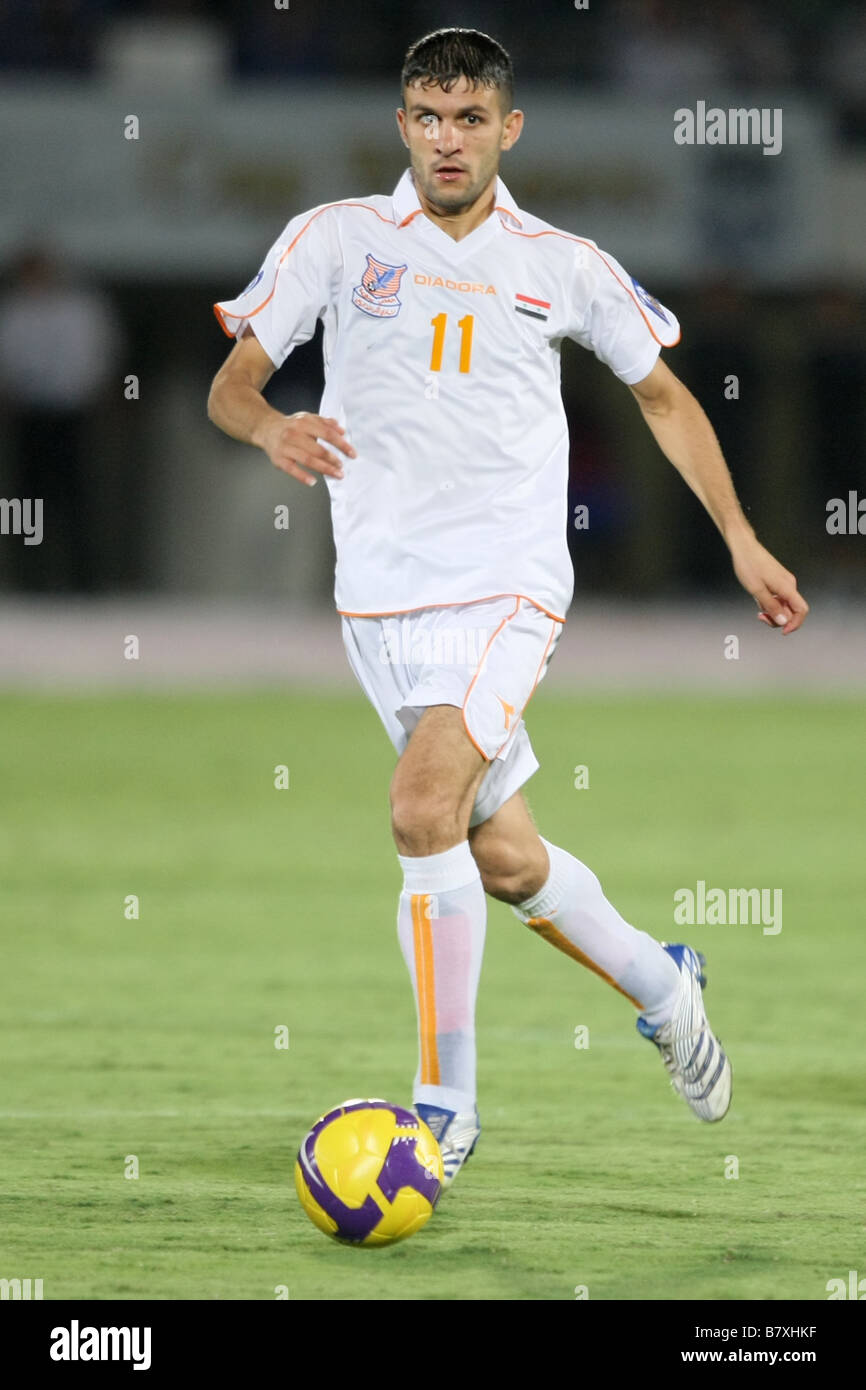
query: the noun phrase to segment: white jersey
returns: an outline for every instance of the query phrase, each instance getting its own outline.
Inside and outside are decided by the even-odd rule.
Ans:
[[[325,388],[319,412],[339,419],[358,457],[342,459],[343,479],[328,478],[337,561],[335,594],[338,611],[348,615],[380,615],[480,600],[501,594],[521,595],[561,620],[572,598],[573,574],[567,546],[568,435],[560,391],[560,343],[567,336],[593,352],[625,383],[637,383],[650,372],[661,348],[679,341],[678,320],[592,241],[565,233],[518,209],[501,180],[497,181],[494,212],[470,234],[457,242],[424,214],[408,169],[391,197],[377,196],[324,205],[291,220],[245,292],[214,307],[222,326],[233,337],[249,325],[276,368],[324,322]]]

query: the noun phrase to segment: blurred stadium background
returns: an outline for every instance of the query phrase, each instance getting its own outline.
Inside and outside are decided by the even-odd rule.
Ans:
[[[594,1298],[823,1298],[827,1278],[862,1266],[862,820],[866,535],[827,533],[827,501],[866,493],[866,9],[829,0],[733,1],[703,8],[675,0],[534,0],[534,4],[222,0],[0,0],[0,498],[44,497],[43,543],[0,534],[0,867],[5,885],[0,1030],[4,1071],[1,1277],[45,1275],[45,1297],[269,1298],[285,1282],[293,1297],[566,1298],[588,1278]],[[734,1108],[720,1141],[682,1114],[613,992],[516,933],[512,915],[493,903],[479,1019],[488,1163],[478,1159],[427,1235],[359,1279],[354,1254],[327,1247],[288,1195],[289,1153],[316,1114],[350,1093],[407,1099],[414,1049],[412,1002],[392,931],[397,875],[387,824],[388,745],[345,662],[333,602],[327,490],[301,488],[206,421],[207,386],[229,348],[210,306],[246,285],[291,215],[322,201],[391,190],[405,164],[394,124],[400,64],[410,41],[448,22],[487,29],[511,50],[527,129],[502,171],[519,204],[608,248],[683,321],[683,341],[667,358],[708,410],[757,533],[795,574],[813,610],[802,632],[784,640],[759,625],[710,520],[652,442],[627,391],[590,355],[566,344],[562,386],[571,429],[570,505],[589,507],[589,529],[570,529],[577,590],[564,637],[528,722],[543,765],[530,793],[543,828],[594,866],[623,915],[670,940],[672,890],[693,882],[783,885],[786,929],[697,927],[695,944],[712,946],[712,1012],[739,1070]],[[697,103],[782,109],[783,151],[674,144],[674,112]],[[284,411],[317,408],[322,367],[317,341],[294,353],[268,389]],[[742,1154],[745,1182],[723,1183],[720,1154]],[[593,798],[577,795],[574,763],[591,765]],[[286,762],[294,795],[274,795],[273,766]],[[574,1025],[589,1019],[594,1050],[575,1052]],[[274,1025],[291,1026],[289,1056],[273,1051]],[[128,1154],[141,1156],[143,1182],[121,1180]]]
[[[759,668],[787,683],[796,664],[805,679],[849,678],[864,648],[857,609],[866,574],[864,537],[827,534],[827,500],[866,490],[866,239],[866,16],[861,5],[798,0],[784,9],[736,0],[700,15],[678,0],[597,0],[584,12],[563,0],[537,0],[530,32],[521,9],[489,3],[312,3],[234,5],[216,0],[145,0],[133,8],[111,0],[0,3],[0,169],[6,194],[0,213],[0,497],[44,496],[44,541],[1,537],[3,669],[9,681],[101,679],[99,613],[141,598],[168,645],[182,628],[178,664],[190,677],[291,675],[328,646],[335,680],[345,678],[331,598],[333,556],[324,486],[309,494],[215,431],[203,412],[209,381],[228,348],[209,306],[247,283],[289,216],[323,200],[391,189],[405,163],[393,124],[399,67],[408,42],[434,24],[456,22],[488,28],[512,50],[528,129],[502,170],[519,202],[554,222],[593,237],[679,313],[685,332],[668,360],[701,399],[719,434],[744,505],[763,540],[793,569],[818,613],[794,644],[754,642]],[[570,532],[577,579],[572,621],[591,621],[602,639],[589,664],[600,681],[620,679],[622,659],[651,675],[633,641],[634,601],[686,653],[694,648],[684,605],[723,604],[725,632],[750,632],[752,623],[711,522],[655,449],[622,387],[589,355],[567,344],[562,377],[571,430],[571,504],[589,506],[589,529]],[[783,150],[675,145],[673,111],[697,102],[783,109]],[[322,375],[317,341],[294,354],[269,389],[284,410],[316,407]],[[219,615],[248,634],[244,660],[231,661]],[[695,678],[725,681],[714,640],[711,668]],[[274,529],[274,506],[289,505],[289,531]],[[269,655],[251,637],[261,613]],[[826,648],[817,629],[830,621],[834,636]],[[276,639],[272,618],[292,614]],[[219,652],[207,662],[208,631]]]

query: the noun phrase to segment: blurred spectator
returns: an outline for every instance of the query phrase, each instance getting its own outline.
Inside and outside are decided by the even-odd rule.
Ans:
[[[88,71],[91,67],[93,42],[102,7],[98,0],[26,0],[0,0],[0,69],[24,71]]]
[[[826,94],[830,96],[836,109],[839,133],[845,142],[866,145],[866,11],[860,6],[846,13],[833,27],[823,57],[823,76]]]
[[[315,78],[348,68],[353,76],[367,76],[369,69],[362,42],[354,54],[354,73],[351,52],[345,65],[337,60],[341,37],[351,42],[359,27],[357,10],[351,15],[341,14],[341,6],[311,4],[309,0],[300,0],[289,9],[277,9],[273,3],[244,9],[244,23],[236,27],[234,35],[237,72],[244,77],[261,77],[289,75]],[[372,6],[364,5],[364,26],[369,42],[375,43],[380,26],[367,13]]]
[[[723,84],[726,76],[724,57],[718,43],[715,10],[712,27],[690,6],[685,6],[674,0],[621,0],[615,11],[607,57],[608,79],[614,88],[646,98],[686,105]]]
[[[231,44],[222,26],[206,13],[198,13],[197,0],[176,0],[170,4],[165,1],[133,13],[121,12],[105,24],[99,40],[99,65],[111,80],[125,87],[161,87],[181,92],[214,87],[224,80],[230,67]]]
[[[811,496],[823,515],[827,499],[836,496],[846,497],[849,490],[858,490],[861,496],[866,494],[866,333],[862,296],[844,285],[826,286],[813,301],[810,309],[806,377],[813,434]]]
[[[859,501],[866,496],[866,339],[863,296],[845,285],[826,285],[807,306],[809,328],[804,366],[808,430],[803,459],[803,490],[806,496],[807,537],[824,582],[831,585],[837,594],[863,601],[866,561],[863,536],[859,532]],[[840,498],[846,507],[842,534],[827,532],[828,502]],[[858,529],[853,533],[849,496],[855,494],[853,525]]]
[[[575,592],[627,592],[630,580],[627,556],[629,532],[634,523],[634,508],[628,479],[622,476],[622,468],[615,454],[607,421],[585,396],[579,399],[566,392],[564,397],[569,429],[568,519],[567,541],[575,573]]]
[[[139,31],[119,66],[116,51],[109,56],[109,67],[117,73],[126,62],[159,73],[149,36],[168,35],[167,57],[183,69],[200,37],[203,66],[215,63],[222,70],[225,54],[241,77],[301,76],[393,79],[409,42],[432,29],[452,24],[484,29],[510,48],[517,62],[518,82],[566,80],[584,85],[606,80],[611,86],[678,103],[708,96],[710,86],[779,85],[798,72],[801,86],[813,92],[817,57],[831,32],[824,59],[831,90],[852,121],[861,106],[865,17],[861,5],[840,0],[790,0],[775,13],[759,0],[727,0],[704,18],[691,0],[595,0],[582,12],[569,0],[535,0],[530,11],[493,0],[444,0],[432,10],[426,0],[289,0],[242,6],[231,0],[109,0],[0,0],[0,70],[91,72],[96,51],[106,54],[105,37],[126,26]]]
[[[769,12],[769,6],[757,7],[753,0],[727,0],[713,13],[719,46],[724,56],[727,82],[732,89],[763,87],[777,87],[791,83],[796,75],[792,40],[787,29]]]
[[[42,499],[44,535],[40,545],[26,546],[17,538],[5,538],[15,583],[22,588],[37,590],[69,589],[81,592],[99,587],[99,510],[91,490],[88,448],[90,426],[100,406],[119,348],[119,333],[113,311],[102,294],[66,279],[49,253],[36,248],[22,253],[13,268],[11,285],[0,301],[0,393],[12,446],[12,461],[5,488],[7,497]]]

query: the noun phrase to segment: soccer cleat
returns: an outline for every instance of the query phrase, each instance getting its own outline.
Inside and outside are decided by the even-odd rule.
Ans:
[[[707,1122],[716,1122],[724,1117],[730,1105],[732,1084],[731,1063],[709,1027],[702,997],[706,979],[703,973],[706,958],[686,945],[668,945],[663,943],[664,948],[676,963],[681,973],[681,993],[672,1018],[663,1024],[651,1025],[642,1014],[637,1020],[638,1031],[657,1046],[675,1091],[683,1097],[697,1116]]]
[[[439,1144],[443,1166],[443,1187],[448,1187],[474,1150],[481,1131],[477,1109],[459,1113],[429,1104],[417,1103],[413,1107],[416,1114],[429,1128]]]

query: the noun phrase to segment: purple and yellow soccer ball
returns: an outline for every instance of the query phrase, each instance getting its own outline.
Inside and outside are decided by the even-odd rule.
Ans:
[[[429,1221],[442,1190],[443,1168],[438,1143],[425,1123],[410,1111],[380,1099],[353,1099],[343,1103],[317,1120],[301,1144],[295,1167],[295,1183],[300,1203],[312,1222],[323,1232],[342,1243],[369,1247],[388,1245],[412,1235]]]

